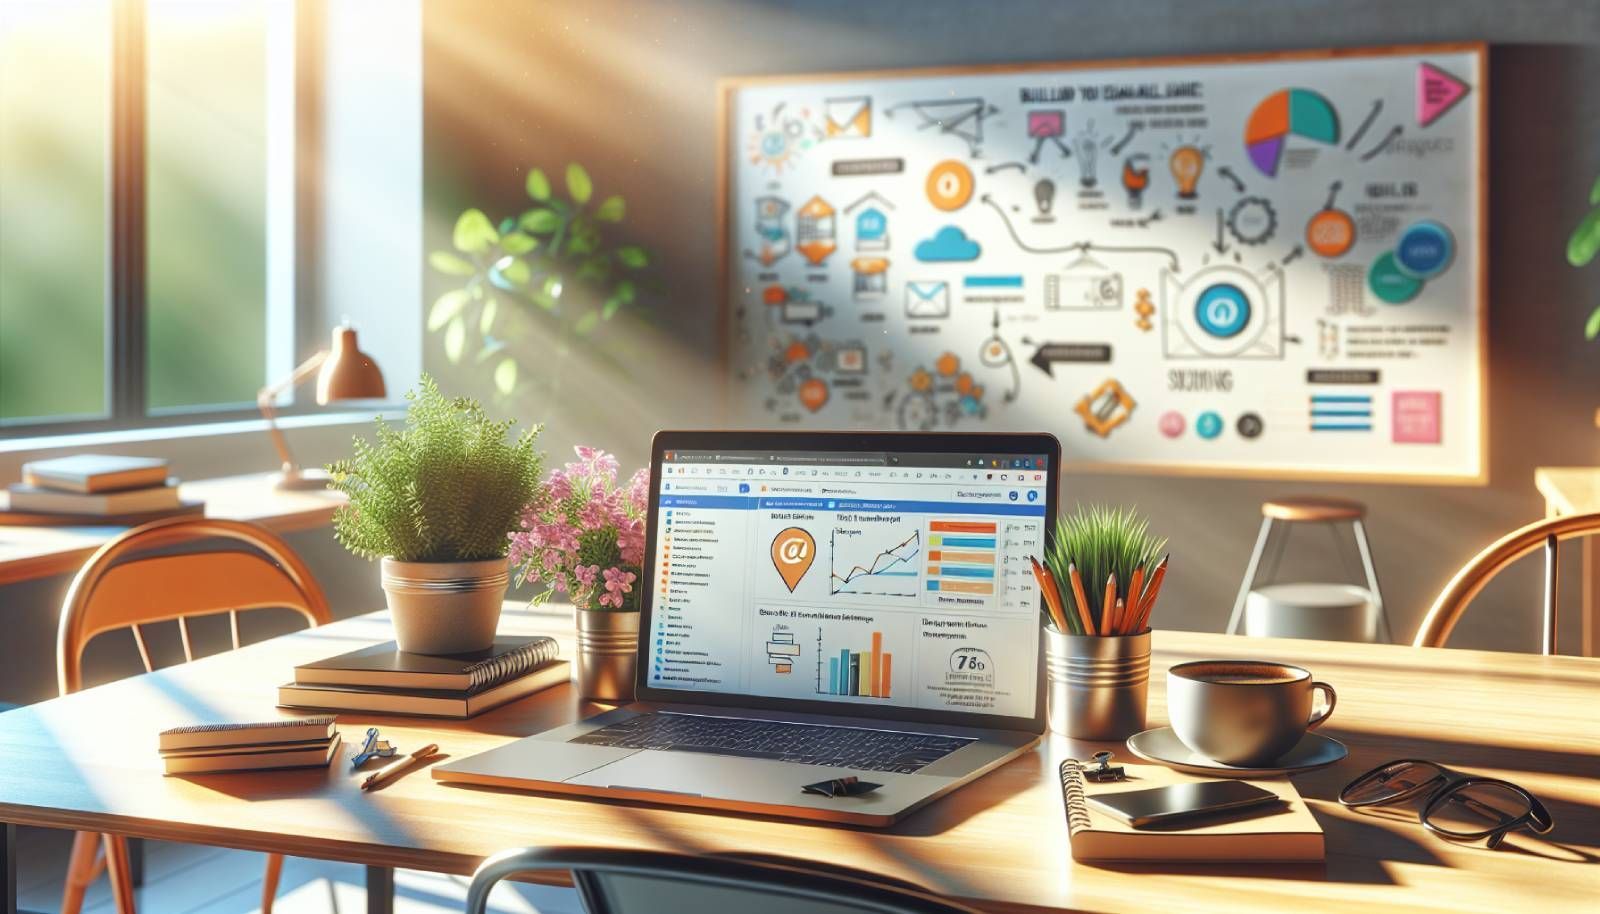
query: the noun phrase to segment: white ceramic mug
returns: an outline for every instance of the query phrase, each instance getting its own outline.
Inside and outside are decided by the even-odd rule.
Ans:
[[[1305,668],[1269,661],[1211,660],[1179,664],[1168,670],[1167,699],[1169,720],[1178,738],[1192,750],[1219,763],[1244,767],[1267,767],[1295,747],[1308,731],[1327,721],[1335,708],[1336,694],[1330,685],[1314,680]],[[1314,711],[1313,694],[1322,690],[1327,706],[1318,713]]]

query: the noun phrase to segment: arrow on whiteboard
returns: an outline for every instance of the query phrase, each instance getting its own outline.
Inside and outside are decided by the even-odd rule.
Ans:
[[[1127,133],[1111,148],[1112,155],[1119,155],[1126,146],[1142,128],[1142,123],[1134,123],[1129,126]]]
[[[1049,376],[1053,376],[1053,364],[1062,362],[1081,363],[1110,363],[1112,350],[1110,344],[1102,343],[1074,343],[1042,342],[1030,359],[1030,363]]]
[[[1303,248],[1298,243],[1280,263],[1285,266],[1299,258],[1303,253]]]
[[[1236,192],[1243,193],[1246,188],[1244,184],[1232,170],[1229,166],[1224,165],[1218,170],[1218,174],[1230,182],[1234,187]]]
[[[1402,134],[1404,129],[1402,125],[1395,125],[1377,145],[1360,157],[1361,161],[1368,161],[1375,157],[1391,144],[1393,140],[1397,138]]]
[[[1219,254],[1224,253],[1228,250],[1224,240],[1224,215],[1222,209],[1218,208],[1216,212],[1216,233],[1213,247]]]

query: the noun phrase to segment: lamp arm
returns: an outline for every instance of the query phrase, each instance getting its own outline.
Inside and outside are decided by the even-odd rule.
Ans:
[[[277,424],[275,400],[280,394],[297,386],[317,371],[330,355],[327,351],[319,351],[299,365],[290,375],[279,381],[261,388],[257,398],[258,408],[268,424],[268,431],[280,458],[283,472],[287,475],[298,472],[298,467],[283,435]]]

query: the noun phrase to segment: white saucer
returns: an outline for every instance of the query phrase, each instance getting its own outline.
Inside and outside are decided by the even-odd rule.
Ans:
[[[1162,727],[1141,732],[1129,738],[1126,743],[1129,750],[1142,759],[1166,765],[1182,772],[1200,775],[1243,778],[1275,776],[1309,771],[1328,766],[1345,758],[1349,751],[1340,741],[1309,731],[1296,746],[1269,767],[1242,767],[1226,765],[1196,753],[1181,742],[1171,727]]]

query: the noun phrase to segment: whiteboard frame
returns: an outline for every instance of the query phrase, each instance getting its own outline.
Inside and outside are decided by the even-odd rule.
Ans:
[[[717,81],[717,140],[715,212],[719,285],[717,339],[721,373],[722,416],[728,419],[733,408],[731,365],[732,270],[729,203],[732,198],[734,127],[731,114],[736,94],[747,88],[882,79],[1030,73],[1034,72],[1126,69],[1161,66],[1240,64],[1377,58],[1439,54],[1471,54],[1477,58],[1479,79],[1473,90],[1477,118],[1476,147],[1478,165],[1475,206],[1476,288],[1478,303],[1478,470],[1476,474],[1440,474],[1329,470],[1306,472],[1287,467],[1201,466],[1179,463],[1128,463],[1074,460],[1064,454],[1062,472],[1207,478],[1264,479],[1422,485],[1486,486],[1489,481],[1489,414],[1488,157],[1488,101],[1490,85],[1488,43],[1479,41],[1154,57],[943,66],[728,77]]]

